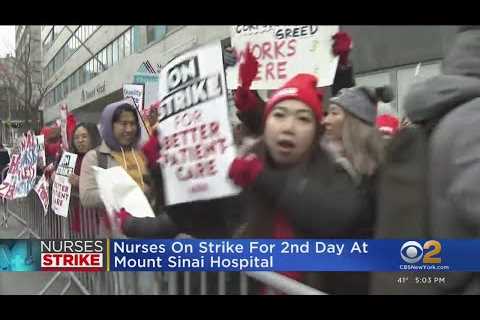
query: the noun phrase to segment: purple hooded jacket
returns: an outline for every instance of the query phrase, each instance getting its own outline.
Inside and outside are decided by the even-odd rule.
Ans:
[[[113,124],[112,122],[115,111],[121,106],[126,104],[131,105],[134,109],[135,107],[129,99],[125,99],[120,101],[112,103],[106,106],[102,113],[100,123],[100,131],[103,139],[108,147],[115,151],[120,151],[121,147],[120,145],[114,136],[113,131]],[[141,127],[138,122],[138,129],[136,135],[135,144],[136,146],[140,142],[141,134]],[[139,117],[137,112],[137,120],[140,121]]]

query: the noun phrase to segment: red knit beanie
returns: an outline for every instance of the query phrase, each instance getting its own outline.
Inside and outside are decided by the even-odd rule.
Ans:
[[[379,130],[383,133],[386,133],[390,135],[393,135],[398,131],[399,127],[399,120],[395,117],[387,114],[383,114],[385,115],[378,116],[376,120],[376,125]]]
[[[317,79],[315,76],[308,74],[298,74],[286,83],[270,97],[266,105],[264,116],[264,123],[265,121],[275,105],[284,100],[291,99],[302,101],[309,107],[310,107],[316,118],[320,122],[323,116],[322,107],[322,101],[323,97],[320,91],[319,93],[316,87],[317,83]]]

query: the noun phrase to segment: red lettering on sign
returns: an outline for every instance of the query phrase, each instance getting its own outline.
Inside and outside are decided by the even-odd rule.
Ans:
[[[292,39],[288,41],[288,46],[289,52],[287,54],[288,57],[290,57],[296,54],[296,47],[297,41],[296,39]]]
[[[269,42],[264,42],[262,45],[262,55],[264,60],[267,56],[270,59],[274,59],[274,58],[270,53],[271,48],[272,50],[272,44]]]
[[[272,79],[270,80],[275,80],[275,77],[273,73],[274,63],[272,62],[268,62],[266,66],[266,80]]]
[[[285,79],[287,78],[286,69],[286,61],[282,61],[277,63],[277,73],[278,79]]]
[[[205,162],[198,162],[192,165],[183,166],[179,166],[176,171],[177,178],[181,181],[186,181],[192,179],[204,178],[215,175],[217,172],[214,158]]]

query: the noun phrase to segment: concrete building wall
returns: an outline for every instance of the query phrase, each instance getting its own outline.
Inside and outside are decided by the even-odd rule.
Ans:
[[[402,99],[414,79],[412,71],[419,62],[423,62],[422,76],[430,76],[440,73],[439,63],[449,46],[456,30],[456,26],[350,26],[341,26],[341,29],[348,32],[354,40],[354,49],[351,56],[358,79],[358,84],[375,85],[391,84],[399,97],[384,109],[400,113]],[[45,109],[45,122],[52,121],[58,117],[59,103],[65,103],[77,114],[84,112],[90,114],[89,118],[96,118],[106,104],[120,98],[122,85],[132,81],[133,75],[144,61],[148,60],[154,66],[162,66],[181,52],[211,41],[229,38],[229,26],[168,26],[168,33],[161,41],[146,44],[146,26],[134,26],[139,45],[136,52],[71,92],[64,99]],[[131,26],[102,26],[86,41],[87,45],[95,54]],[[92,56],[82,47],[49,79],[54,87],[69,76]],[[43,67],[68,39],[64,29],[57,41],[44,56]],[[90,99],[82,99],[82,92],[92,92],[93,89],[95,93]],[[76,26],[70,26],[73,32]]]
[[[114,102],[102,98],[112,95],[112,97],[122,97],[116,92],[122,89],[124,83],[131,82],[134,74],[145,60],[149,60],[154,65],[163,65],[181,52],[210,41],[223,39],[229,36],[229,26],[169,26],[169,31],[164,39],[160,41],[141,48],[138,52],[124,58],[123,60],[71,92],[66,98],[51,106],[45,108],[44,116],[45,122],[50,122],[59,117],[58,112],[60,103],[67,103],[69,110],[73,111],[85,107],[91,112],[99,114],[107,102]],[[101,26],[86,43],[95,54],[130,26]],[[68,62],[51,78],[57,78],[55,84],[60,83],[91,57],[86,50],[79,50],[71,58],[72,62]],[[88,99],[82,99],[82,91],[91,92],[95,89],[95,95]],[[145,28],[139,28],[140,42],[145,39]]]
[[[341,26],[342,30],[348,32],[352,37],[354,41],[354,49],[352,52],[352,59],[357,73],[364,73],[396,66],[405,65],[432,60],[441,59],[450,45],[457,28],[456,26]]]

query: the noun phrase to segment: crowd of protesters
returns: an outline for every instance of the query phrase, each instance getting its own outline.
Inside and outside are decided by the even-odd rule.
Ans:
[[[95,178],[93,166],[104,168],[121,166],[144,192],[156,214],[156,218],[136,218],[123,209],[115,213],[125,236],[137,238],[172,238],[184,233],[196,238],[403,238],[408,237],[465,238],[478,236],[480,228],[480,187],[480,131],[476,128],[480,121],[480,30],[475,25],[460,28],[449,53],[443,61],[442,74],[416,85],[408,94],[404,105],[406,117],[400,120],[392,115],[377,113],[379,102],[389,103],[394,97],[391,88],[384,86],[374,88],[355,85],[353,67],[349,58],[352,42],[348,34],[339,31],[333,38],[332,52],[340,58],[332,88],[318,88],[316,76],[298,73],[277,90],[263,94],[249,89],[258,64],[249,51],[240,65],[241,84],[233,94],[240,124],[233,130],[239,154],[229,166],[229,179],[243,190],[238,196],[166,206],[164,201],[162,172],[157,161],[161,152],[158,136],[162,134],[156,122],[158,103],[153,104],[145,115],[150,138],[144,145],[140,143],[140,118],[131,100],[124,100],[107,105],[101,115],[99,131],[96,124],[69,124],[70,151],[79,155],[70,183],[79,193],[73,217],[77,220],[81,213],[78,207],[104,209]],[[321,272],[284,272],[286,276],[331,294],[397,293],[394,280],[382,278],[382,274]],[[431,289],[430,293],[478,293],[480,289],[475,273],[456,274],[446,286]],[[60,129],[56,127],[43,128],[48,163],[58,161],[61,151]],[[238,64],[230,48],[225,48],[225,69]],[[108,236],[110,224],[107,218],[99,220]],[[331,91],[331,98],[325,99],[326,89]],[[78,230],[78,222],[72,225]]]

